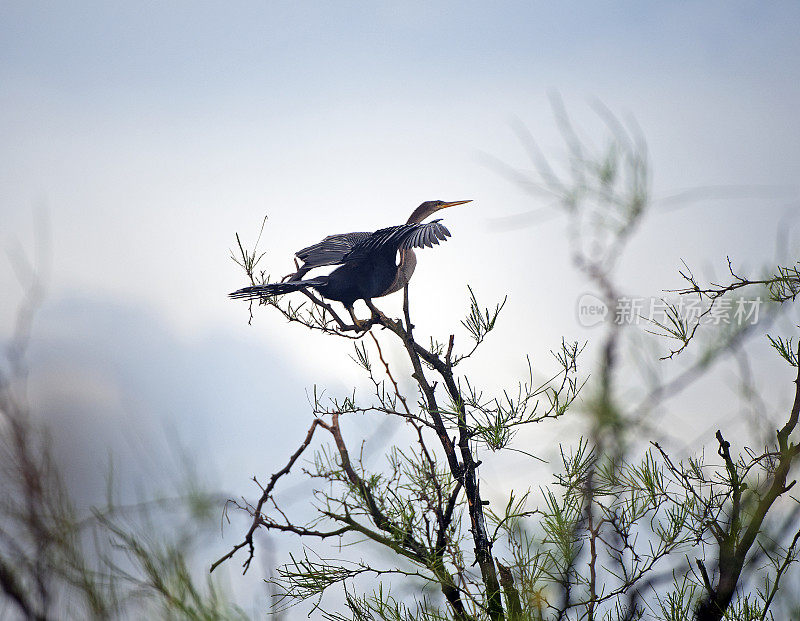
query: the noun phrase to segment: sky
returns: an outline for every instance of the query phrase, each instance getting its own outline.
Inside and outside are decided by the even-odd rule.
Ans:
[[[588,285],[570,264],[565,222],[552,205],[499,174],[492,160],[526,172],[533,167],[514,127],[523,124],[554,163],[566,158],[550,101],[556,92],[587,137],[601,136],[603,125],[591,107],[598,100],[621,118],[634,118],[647,141],[656,200],[700,188],[700,197],[666,209],[656,202],[619,269],[629,293],[648,297],[678,285],[682,259],[706,276],[723,275],[728,254],[744,269],[759,272],[775,260],[778,228],[786,229],[795,257],[800,161],[800,6],[793,2],[461,2],[457,3],[97,2],[57,3],[6,1],[0,7],[0,244],[13,257],[47,246],[46,299],[37,316],[30,350],[32,399],[52,424],[76,485],[90,498],[101,486],[109,446],[135,478],[157,469],[158,458],[141,460],[141,446],[157,446],[166,434],[199,456],[216,484],[245,494],[250,476],[278,468],[309,423],[307,392],[315,383],[341,395],[359,379],[342,345],[299,330],[262,310],[250,326],[246,307],[225,297],[246,279],[229,257],[237,233],[253,244],[264,216],[265,269],[278,276],[290,272],[293,252],[330,234],[400,224],[422,200],[474,200],[443,214],[453,236],[445,245],[421,252],[411,296],[419,326],[446,337],[466,311],[468,282],[486,304],[509,295],[504,320],[472,369],[492,385],[507,385],[526,370],[525,352],[547,373],[549,353],[562,337],[595,340],[599,333],[579,326],[574,309]],[[0,264],[0,337],[7,339],[22,292],[5,252]],[[758,372],[779,391],[784,387],[781,366],[765,358]],[[543,216],[534,226],[503,227],[504,218],[532,213]],[[504,470],[486,467],[487,487],[504,480]],[[380,306],[396,312],[400,300],[387,299]]]

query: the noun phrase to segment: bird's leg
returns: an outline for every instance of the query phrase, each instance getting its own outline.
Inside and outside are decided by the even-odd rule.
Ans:
[[[410,321],[409,300],[409,293],[408,282],[405,283],[403,290],[404,296],[403,303],[403,307],[404,315],[406,322],[406,328],[409,333],[413,330],[414,326]]]
[[[366,304],[372,313],[373,317],[377,317],[382,323],[387,324],[395,324],[397,323],[390,319],[372,303],[371,299],[365,299]]]
[[[371,299],[364,299],[365,303],[372,313],[372,315],[377,317],[383,320],[387,319],[385,315],[372,303]]]
[[[295,273],[289,274],[283,277],[280,282],[298,280],[302,277],[302,273],[299,279],[297,276],[301,269],[299,264],[297,258],[294,258],[294,262],[296,270]]]
[[[356,328],[360,330],[367,330],[369,327],[368,320],[363,320],[363,321],[359,319],[355,316],[354,309],[352,305],[346,307]]]

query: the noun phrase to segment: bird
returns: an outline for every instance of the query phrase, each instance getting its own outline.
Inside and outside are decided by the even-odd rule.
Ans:
[[[439,218],[426,223],[425,219],[442,209],[471,202],[466,200],[448,202],[437,200],[423,202],[412,213],[405,224],[388,227],[372,232],[358,232],[329,235],[319,242],[298,251],[294,255],[304,263],[283,282],[244,287],[228,295],[232,298],[252,300],[285,294],[310,288],[315,290],[325,299],[342,302],[357,327],[364,325],[356,318],[353,306],[356,300],[363,300],[371,310],[376,311],[370,299],[391,294],[407,285],[415,269],[417,261],[413,248],[433,247],[451,235]],[[328,275],[302,279],[311,269],[335,265],[339,266]]]

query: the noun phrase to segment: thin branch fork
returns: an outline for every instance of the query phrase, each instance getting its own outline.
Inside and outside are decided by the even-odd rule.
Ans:
[[[332,434],[339,453],[342,468],[353,486],[357,489],[367,505],[370,517],[377,527],[396,536],[400,536],[402,545],[414,553],[416,560],[423,560],[426,555],[425,546],[414,539],[411,533],[400,528],[392,522],[380,509],[371,490],[367,484],[356,472],[351,463],[348,450],[342,436],[338,421],[339,415],[335,413],[328,429]]]
[[[359,492],[366,504],[372,521],[380,529],[390,534],[393,539],[387,539],[367,529],[347,515],[341,516],[326,512],[329,517],[343,522],[353,529],[397,551],[411,559],[431,569],[436,575],[440,583],[443,593],[453,608],[458,619],[468,619],[460,595],[460,591],[455,585],[453,578],[446,571],[440,555],[431,559],[425,546],[414,538],[410,530],[406,530],[393,523],[380,509],[368,485],[356,472],[351,463],[348,450],[341,434],[338,419],[339,414],[334,414],[328,429],[334,437],[343,470],[352,484]]]
[[[420,346],[412,337],[407,292],[404,301],[405,324],[388,318],[371,304],[367,304],[372,312],[371,319],[353,328],[363,331],[357,336],[351,337],[344,333],[352,328],[341,320],[330,306],[309,293],[305,292],[313,304],[323,312],[317,316],[300,316],[270,300],[288,319],[325,332],[351,338],[360,338],[371,325],[380,325],[397,335],[405,347],[413,368],[413,375],[424,396],[426,410],[445,453],[450,470],[456,484],[445,499],[443,495],[438,502],[436,543],[433,562],[426,546],[414,538],[411,531],[398,527],[383,512],[368,484],[358,475],[351,462],[338,423],[339,412],[330,412],[331,424],[315,419],[305,441],[282,470],[274,474],[253,511],[253,522],[244,540],[213,565],[212,569],[231,557],[244,546],[249,546],[249,555],[244,564],[246,570],[253,558],[253,535],[258,526],[277,528],[276,523],[261,516],[262,507],[280,476],[286,474],[308,445],[317,426],[322,426],[333,435],[343,471],[351,484],[365,503],[368,515],[379,529],[391,535],[395,551],[400,546],[405,552],[415,556],[435,572],[448,601],[459,618],[466,618],[459,590],[444,568],[441,556],[447,548],[447,531],[451,526],[461,491],[465,492],[475,548],[476,561],[480,568],[487,599],[487,611],[492,620],[504,619],[502,597],[485,522],[484,510],[476,472],[479,462],[475,460],[471,444],[472,432],[467,423],[466,407],[453,375],[453,350],[454,336],[450,337],[444,358]],[[442,379],[450,401],[455,405],[458,440],[451,438],[437,403],[436,384],[428,381],[422,362],[434,370]],[[369,536],[351,516],[322,512],[331,518]],[[407,403],[400,397],[398,388],[379,349],[379,353],[403,407],[407,409]],[[326,314],[333,318],[339,329],[331,330],[325,319]]]
[[[728,527],[724,529],[719,543],[718,576],[717,585],[706,584],[706,595],[698,606],[695,615],[696,621],[718,621],[723,618],[735,592],[747,555],[755,541],[768,512],[776,500],[794,486],[795,480],[787,484],[788,473],[798,453],[798,446],[789,442],[789,436],[797,426],[800,415],[800,366],[798,372],[794,382],[796,387],[794,401],[788,421],[777,433],[777,439],[780,452],[777,465],[770,484],[755,506],[752,516],[746,524],[742,523],[741,507],[738,497],[735,483],[739,478],[731,478],[734,486],[733,507]],[[717,439],[720,444],[720,454],[729,472],[736,473],[736,466],[729,452],[729,445],[723,438],[721,433],[717,431]]]
[[[379,317],[380,323],[400,337],[408,353],[414,369],[414,377],[422,389],[439,438],[447,457],[454,478],[463,485],[467,501],[475,547],[476,560],[480,568],[483,581],[487,591],[489,617],[495,620],[504,618],[500,586],[491,550],[491,542],[488,536],[476,472],[478,464],[474,458],[470,444],[471,432],[467,425],[464,401],[454,379],[451,355],[454,336],[450,338],[446,359],[442,360],[439,356],[419,345],[401,323]],[[456,455],[454,441],[450,439],[441,417],[436,401],[434,389],[428,381],[421,364],[421,359],[434,369],[442,378],[451,401],[456,405],[457,423],[459,434],[458,446],[461,457],[461,464]],[[407,314],[406,323],[411,325]]]
[[[700,298],[705,297],[712,301],[738,289],[758,285],[765,286],[776,301],[794,300],[800,291],[800,272],[797,267],[784,267],[778,266],[778,273],[764,279],[749,279],[738,274],[734,271],[731,259],[727,256],[728,270],[734,281],[728,284],[723,284],[711,282],[708,287],[701,287],[689,268],[684,262],[685,270],[679,271],[680,275],[691,285],[682,289],[668,290],[680,295],[697,294]]]
[[[446,571],[440,554],[432,559],[426,547],[414,538],[411,532],[392,522],[381,510],[369,486],[356,471],[351,462],[349,452],[341,432],[338,412],[333,412],[329,424],[318,418],[314,419],[304,441],[283,468],[272,475],[255,507],[249,509],[253,516],[252,524],[243,541],[212,565],[211,570],[232,557],[243,547],[248,546],[249,554],[243,565],[245,573],[254,557],[253,536],[258,527],[320,538],[339,536],[351,531],[360,533],[381,544],[432,570],[441,584],[443,592],[457,614],[457,618],[466,620],[468,617],[453,578]],[[342,524],[341,528],[329,531],[321,531],[292,524],[284,514],[285,524],[266,518],[261,509],[267,500],[273,500],[271,494],[278,480],[287,473],[310,444],[317,427],[322,427],[333,436],[343,471],[366,504],[370,518],[377,527],[389,535],[385,536],[364,526],[347,513],[343,515],[323,510],[324,515]],[[448,520],[452,518],[452,509],[449,505],[446,514]]]
[[[437,506],[436,510],[437,526],[437,532],[435,548],[439,557],[445,553],[447,539],[447,532],[451,525],[457,500],[463,486],[461,481],[457,481],[455,486],[448,498],[446,508],[443,505],[443,491],[436,472],[434,462],[425,443],[422,431],[422,427],[413,420],[408,419],[417,432],[419,444],[429,470],[430,477],[437,495]],[[398,385],[384,356],[378,340],[372,332],[369,333],[377,349],[379,357],[387,375],[391,381],[396,395],[401,402],[408,416],[412,417],[407,401],[400,391]],[[448,363],[451,358],[454,338],[451,334],[446,359]],[[408,299],[406,288],[405,305],[405,311],[408,312]]]
[[[235,546],[232,550],[212,564],[209,571],[213,572],[220,564],[234,556],[237,551],[247,545],[249,550],[249,556],[243,564],[243,573],[246,573],[255,554],[253,539],[254,533],[259,526],[268,524],[262,518],[261,510],[264,504],[270,496],[278,480],[289,472],[296,461],[309,446],[316,430],[320,426],[329,430],[331,428],[321,419],[315,418],[310,427],[303,442],[291,457],[284,468],[273,474],[263,492],[253,512],[253,521],[243,541]]]

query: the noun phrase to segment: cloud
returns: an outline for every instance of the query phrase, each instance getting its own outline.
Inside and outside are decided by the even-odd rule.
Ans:
[[[181,455],[185,451],[202,476],[217,484],[245,485],[253,473],[268,471],[284,459],[282,448],[296,437],[306,418],[297,406],[303,402],[303,384],[292,365],[257,339],[244,339],[235,330],[206,334],[195,340],[183,339],[147,307],[75,295],[46,304],[37,317],[30,353],[31,401],[35,416],[46,424],[57,456],[77,497],[86,502],[101,502],[110,459],[125,491],[170,487],[181,478]]]

